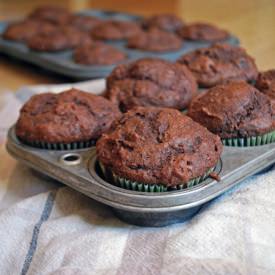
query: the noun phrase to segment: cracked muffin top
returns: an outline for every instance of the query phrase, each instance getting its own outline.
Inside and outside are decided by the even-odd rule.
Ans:
[[[101,40],[119,40],[126,39],[133,35],[134,35],[142,30],[141,29],[137,23],[129,21],[127,21],[109,20],[111,21],[106,21],[101,23],[94,27],[92,31],[91,30],[91,34],[94,39]]]
[[[60,6],[50,5],[44,5],[36,8],[28,17],[33,19],[33,18],[50,22],[57,25],[61,24],[65,24],[69,22],[71,18],[71,13],[66,9]]]
[[[160,52],[176,51],[182,47],[183,43],[182,41],[176,34],[167,32],[156,28],[152,28],[147,31],[142,31],[132,36],[128,39],[128,42],[127,47],[130,48],[138,49],[147,51]]]
[[[73,56],[76,63],[87,65],[110,65],[118,63],[126,59],[127,58],[125,53],[114,47],[110,45],[99,42],[95,42],[81,46],[75,49],[74,54]]]
[[[210,87],[226,82],[230,80],[234,80],[252,82],[256,80],[258,72],[256,65],[253,58],[249,56],[243,48],[238,47],[226,44],[219,43],[207,48],[198,49],[183,56],[178,60],[179,63],[184,64],[189,68],[195,77],[199,86],[204,87]]]
[[[157,28],[164,31],[171,32],[175,32],[182,27],[183,27],[184,23],[182,19],[173,14],[156,14],[158,15],[153,15],[143,20],[142,25],[144,29]]]
[[[178,31],[179,37],[180,35],[183,39],[190,40],[194,40],[211,42],[215,42],[227,39],[229,37],[229,33],[227,31],[220,29],[217,27],[211,24],[207,23],[202,23],[198,22],[200,23],[196,23],[185,25],[180,29]]]
[[[109,132],[104,134],[98,141],[96,147],[99,160],[105,167],[111,169],[117,176],[135,181],[151,184],[161,184],[169,186],[174,186],[188,181],[193,178],[201,176],[210,168],[214,167],[219,159],[222,151],[222,145],[219,137],[211,133],[205,128],[175,109],[149,107],[151,108],[138,107],[129,111],[113,124]]]
[[[262,92],[269,96],[271,99],[275,100],[275,69],[272,69],[267,71],[259,73],[255,86]]]
[[[69,26],[64,26],[56,28],[52,33],[39,33],[31,37],[28,42],[28,47],[33,50],[40,51],[59,51],[73,48],[79,46],[77,45],[82,45],[90,43],[91,39],[89,35],[85,32],[81,31],[75,27]]]
[[[273,130],[272,121],[272,114],[271,103],[267,96],[258,91],[256,88],[244,82],[232,82],[227,84],[219,85],[210,89],[197,97],[191,102],[190,107],[187,114],[194,120],[206,127],[212,132],[218,135],[222,138],[232,138],[256,136],[267,133]]]
[[[136,106],[147,106],[166,107],[179,109],[183,109],[187,107],[197,90],[196,82],[190,71],[185,66],[160,59],[154,58],[143,58],[129,64],[123,64],[116,67],[107,79],[107,84],[106,97],[119,106],[122,111],[124,112]]]
[[[39,33],[40,35],[41,33],[45,34],[54,32],[55,28],[56,27],[52,24],[47,22],[36,20],[27,19],[27,20],[20,21],[9,24],[2,35],[4,39],[17,41],[21,42],[25,42],[29,40],[30,38]]]
[[[80,141],[84,141],[95,140],[100,137],[102,133],[109,129],[112,122],[120,116],[118,108],[105,98],[75,89],[72,89],[59,94],[47,93],[32,96],[28,102],[23,106],[20,112],[20,116],[16,124],[16,134],[22,141],[31,142],[39,141],[51,143],[70,143]]]
[[[273,69],[266,71],[259,74],[255,85],[259,90],[261,92],[268,96],[271,102],[272,107],[274,126],[275,124],[275,69]]]
[[[89,32],[96,26],[101,23],[102,23],[102,20],[99,18],[92,16],[78,15],[74,15],[71,17],[70,24],[71,25],[83,31],[87,31]]]

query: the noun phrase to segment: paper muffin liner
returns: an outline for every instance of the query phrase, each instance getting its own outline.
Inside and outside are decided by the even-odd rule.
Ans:
[[[185,115],[187,114],[188,110],[187,108],[185,109],[180,110],[181,113]]]
[[[222,141],[223,145],[227,146],[238,147],[243,147],[258,146],[268,144],[275,142],[275,131],[273,131],[260,136],[256,136],[239,138],[232,138],[222,139]]]
[[[20,139],[22,142],[32,147],[43,149],[52,150],[67,150],[82,149],[94,146],[96,142],[95,140],[85,141],[80,142],[64,143],[50,143],[38,141],[32,142],[25,141]]]
[[[99,165],[104,177],[108,180],[108,182],[118,187],[129,190],[141,192],[164,192],[169,191],[180,190],[192,187],[200,183],[206,179],[209,175],[210,173],[214,171],[215,167],[213,167],[207,170],[207,172],[203,175],[199,177],[197,177],[185,183],[170,187],[160,184],[150,184],[134,181],[117,176],[116,174],[109,169],[106,169],[103,164],[102,165],[99,161]]]

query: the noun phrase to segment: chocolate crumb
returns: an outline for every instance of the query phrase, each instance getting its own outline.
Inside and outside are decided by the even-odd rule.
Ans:
[[[215,172],[211,172],[209,175],[211,178],[217,181],[220,181],[221,179],[219,175]]]

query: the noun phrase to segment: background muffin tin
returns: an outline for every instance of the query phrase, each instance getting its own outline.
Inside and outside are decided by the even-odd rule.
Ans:
[[[247,177],[265,169],[275,162],[275,143],[256,147],[224,147],[220,161],[215,170],[219,175],[222,180],[218,182],[209,178],[198,185],[184,190],[172,191],[160,193],[148,193],[125,190],[110,184],[103,180],[100,176],[94,147],[80,150],[64,151],[57,151],[33,148],[21,143],[16,137],[13,126],[8,132],[7,148],[8,152],[14,157],[34,169],[69,186],[74,189],[102,203],[110,206],[119,218],[129,223],[144,226],[163,226],[183,221],[189,218],[197,212],[206,203],[242,181]]]
[[[71,50],[61,51],[52,53],[48,52],[40,52],[29,49],[25,44],[18,42],[7,40],[2,38],[2,34],[9,22],[0,22],[0,52],[31,63],[48,70],[54,72],[76,79],[101,78],[109,74],[116,65],[88,65],[88,66],[75,63],[72,55],[73,51]],[[116,47],[126,53],[128,59],[124,62],[129,62],[129,61],[144,57],[158,57],[173,61],[177,59],[182,55],[197,48],[205,47],[212,44],[208,42],[190,41],[184,41],[183,47],[177,51],[161,53],[156,53],[148,51],[129,49],[126,46],[127,41],[109,41],[107,43]],[[124,13],[100,10],[86,10],[79,13],[81,14],[91,16],[95,16],[105,20],[110,19],[137,21],[141,20],[142,17],[135,15]],[[234,45],[239,45],[239,39],[232,35],[224,42]]]

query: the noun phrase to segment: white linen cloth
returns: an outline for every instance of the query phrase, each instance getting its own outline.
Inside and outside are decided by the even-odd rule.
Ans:
[[[230,274],[234,275],[239,274],[275,274],[275,170],[251,177],[236,187],[204,207],[195,217],[185,223],[159,228],[145,228],[129,225],[117,219],[107,207],[57,182],[42,177],[10,157],[5,149],[5,139],[7,130],[16,120],[20,106],[31,94],[49,90],[59,92],[69,85],[26,87],[15,93],[0,93],[0,100],[0,274],[79,274],[116,275],[169,274]],[[82,89],[97,93],[104,88],[104,80],[80,83]]]

